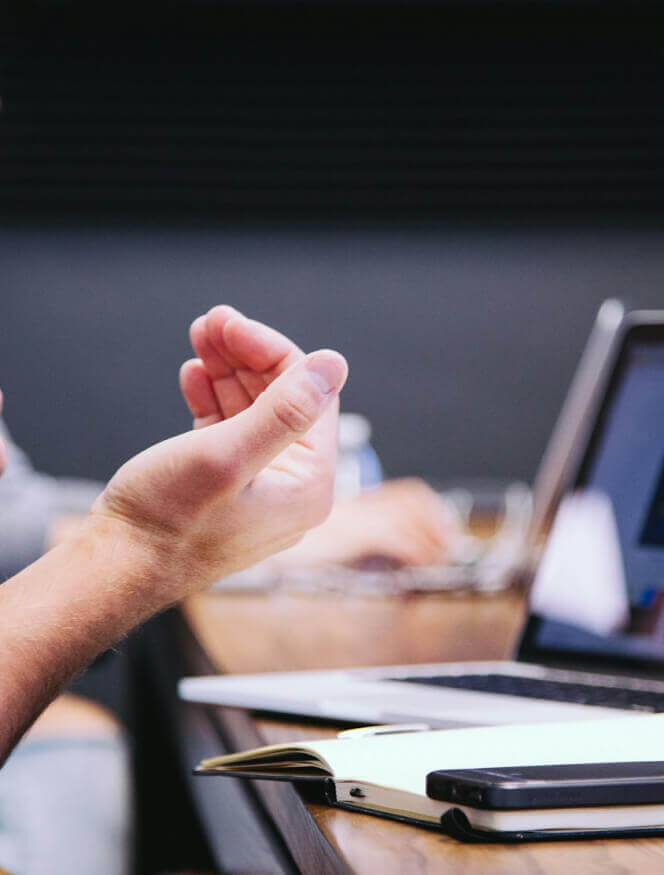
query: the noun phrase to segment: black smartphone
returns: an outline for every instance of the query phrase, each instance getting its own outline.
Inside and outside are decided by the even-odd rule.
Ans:
[[[427,776],[426,791],[429,798],[487,810],[516,810],[520,809],[659,804],[664,803],[664,762],[574,764],[433,771]]]

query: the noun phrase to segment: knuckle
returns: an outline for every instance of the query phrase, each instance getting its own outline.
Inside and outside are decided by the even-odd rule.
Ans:
[[[303,395],[297,398],[291,397],[281,397],[276,400],[273,406],[273,412],[276,419],[290,431],[297,433],[304,433],[310,429],[316,420],[316,410],[312,401]]]

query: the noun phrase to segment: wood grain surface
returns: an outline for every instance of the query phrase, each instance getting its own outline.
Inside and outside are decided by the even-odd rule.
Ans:
[[[317,594],[279,592],[252,595],[207,593],[192,598],[185,604],[185,613],[200,642],[215,665],[229,673],[316,669],[474,659],[498,659],[509,653],[521,623],[523,598],[512,591],[489,596],[439,594],[355,597],[337,593]]]
[[[509,655],[523,615],[523,599],[518,593],[508,592],[492,596],[415,595],[363,598],[337,594],[290,594],[284,591],[267,595],[204,594],[191,599],[184,608],[187,621],[210,660],[221,672],[244,672],[453,660],[501,658]],[[312,846],[330,847],[338,859],[338,870],[367,875],[432,875],[436,873],[463,873],[467,875],[542,875],[548,873],[595,875],[634,873],[660,873],[664,871],[664,839],[612,840],[518,845],[464,845],[437,832],[369,815],[348,812],[305,800],[306,822],[300,818],[302,832],[311,833],[312,823],[321,834]],[[257,744],[327,737],[336,731],[326,726],[255,717],[227,709],[218,709],[219,719],[230,718],[233,744],[239,749]],[[289,785],[269,788],[267,782],[255,782],[275,821],[294,828],[283,808],[289,806]],[[318,875],[318,864],[304,853],[296,857],[305,875]],[[337,865],[319,870],[337,871]]]

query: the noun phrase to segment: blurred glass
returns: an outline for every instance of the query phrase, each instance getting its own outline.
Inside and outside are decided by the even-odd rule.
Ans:
[[[338,452],[335,491],[335,497],[351,498],[357,496],[365,489],[377,486],[383,479],[382,467],[377,454],[370,442],[372,431],[371,424],[365,416],[355,413],[341,413],[339,417]]]

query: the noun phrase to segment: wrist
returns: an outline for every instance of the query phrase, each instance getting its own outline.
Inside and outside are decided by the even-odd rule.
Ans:
[[[79,549],[85,550],[97,566],[102,565],[112,570],[113,588],[119,591],[126,590],[126,598],[134,602],[136,607],[143,615],[137,622],[178,600],[176,591],[184,563],[178,555],[177,539],[140,526],[126,519],[95,506],[89,514],[76,539]]]

